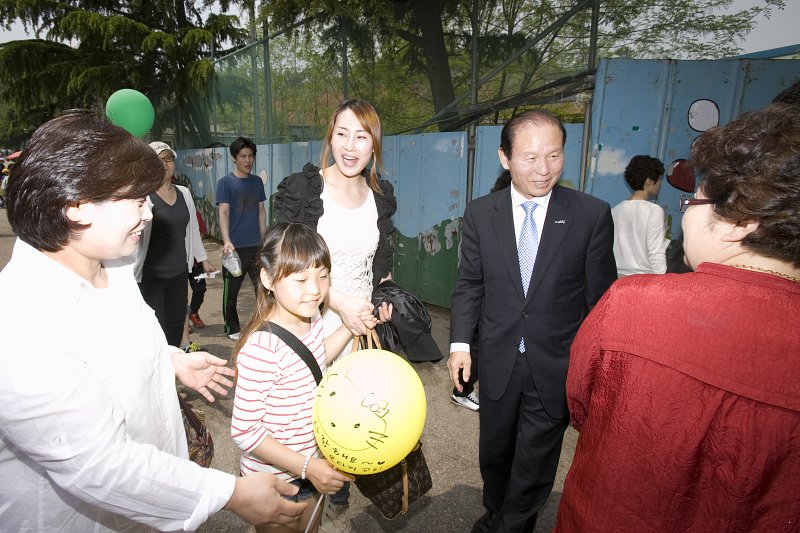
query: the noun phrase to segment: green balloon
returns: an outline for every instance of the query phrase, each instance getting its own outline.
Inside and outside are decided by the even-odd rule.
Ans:
[[[141,137],[151,130],[155,116],[153,105],[144,94],[132,89],[120,89],[111,95],[106,104],[106,115],[113,124],[123,128],[136,137]]]

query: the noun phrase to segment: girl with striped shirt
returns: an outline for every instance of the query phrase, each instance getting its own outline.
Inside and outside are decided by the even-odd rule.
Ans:
[[[267,230],[259,255],[260,267],[257,307],[234,350],[238,374],[231,426],[232,439],[243,451],[240,463],[241,474],[245,476],[255,472],[270,472],[299,486],[298,500],[309,502],[306,511],[299,521],[285,529],[264,528],[263,531],[304,531],[312,516],[319,494],[333,494],[351,477],[338,471],[325,459],[316,457],[318,450],[313,431],[312,407],[316,382],[308,366],[293,350],[269,330],[270,321],[291,332],[308,347],[323,372],[328,364],[351,338],[352,333],[343,325],[328,337],[324,336],[319,308],[329,294],[331,261],[325,241],[313,230],[302,224],[276,224]],[[316,523],[309,531],[317,531]]]

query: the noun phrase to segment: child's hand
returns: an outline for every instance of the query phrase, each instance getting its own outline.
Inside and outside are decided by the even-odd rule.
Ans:
[[[312,458],[309,462],[306,473],[306,476],[320,493],[330,495],[334,494],[342,487],[345,482],[354,480],[354,478],[335,469],[326,459],[318,458]]]

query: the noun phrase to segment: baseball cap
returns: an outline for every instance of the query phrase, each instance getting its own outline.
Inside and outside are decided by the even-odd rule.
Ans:
[[[149,146],[158,154],[166,150],[170,151],[174,157],[178,157],[174,150],[172,150],[170,146],[166,143],[160,141],[150,142]]]

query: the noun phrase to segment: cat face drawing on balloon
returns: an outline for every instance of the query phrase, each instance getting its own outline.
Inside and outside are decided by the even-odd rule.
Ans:
[[[330,371],[317,389],[317,397],[325,396],[325,408],[320,410],[315,421],[316,429],[338,447],[353,452],[379,449],[388,437],[386,417],[389,413],[388,401],[379,399],[375,392],[365,392],[346,374]]]

